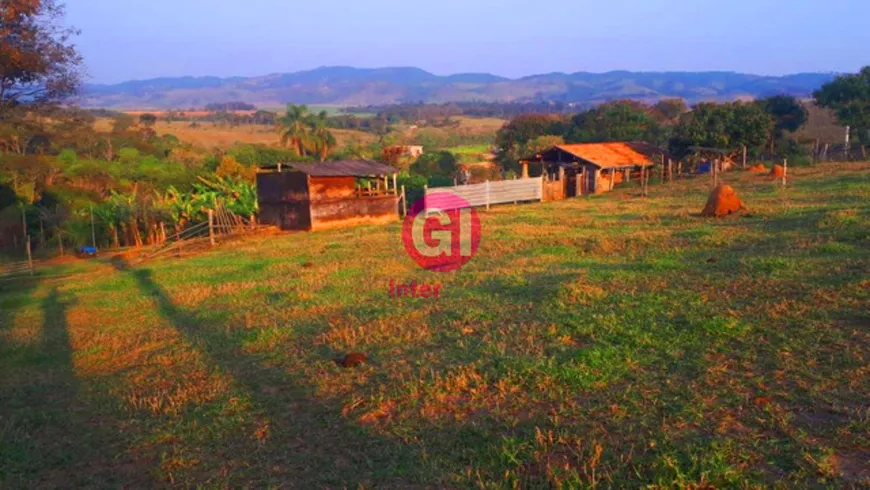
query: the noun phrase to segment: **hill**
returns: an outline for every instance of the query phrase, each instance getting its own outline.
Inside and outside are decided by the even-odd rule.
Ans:
[[[418,68],[406,67],[367,69],[347,67],[322,67],[313,70],[248,78],[186,77],[132,81],[111,85],[86,85],[79,101],[83,106],[128,109],[163,109],[200,107],[210,103],[241,101],[264,107],[280,106],[288,102],[353,106],[423,101],[436,103],[470,101],[494,102],[533,101],[557,101],[582,104],[596,103],[619,98],[654,100],[666,97],[681,97],[691,102],[706,100],[725,100],[781,93],[804,97],[832,78],[833,74],[805,73],[777,77],[725,72],[665,72],[551,73],[511,79],[483,73],[470,73],[438,76]]]
[[[719,220],[696,217],[710,191],[708,176],[650,187],[650,199],[639,198],[633,185],[593,198],[500,207],[480,212],[483,240],[476,256],[457,274],[429,272],[417,267],[403,251],[400,225],[251,237],[191,259],[171,259],[129,268],[106,257],[57,265],[90,273],[70,278],[44,277],[0,285],[0,411],[4,418],[0,481],[3,488],[74,487],[533,488],[754,488],[787,481],[789,488],[863,488],[870,480],[867,464],[870,327],[867,306],[870,295],[870,164],[850,163],[793,168],[788,188],[748,172],[725,173],[752,212]],[[441,283],[439,298],[390,298],[389,282]],[[365,352],[372,361],[356,369],[340,369],[332,359],[350,351]]]

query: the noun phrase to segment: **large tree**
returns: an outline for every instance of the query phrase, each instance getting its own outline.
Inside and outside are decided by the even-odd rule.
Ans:
[[[522,158],[528,156],[524,154],[528,142],[542,136],[560,136],[564,133],[566,125],[565,120],[560,116],[540,114],[519,115],[507,123],[497,132],[495,140],[496,154],[497,159],[504,168],[517,169],[517,161]]]
[[[692,112],[683,115],[670,141],[670,150],[679,158],[689,153],[689,148],[693,146],[737,151],[744,145],[751,149],[764,148],[774,124],[773,119],[759,105],[738,102],[724,104],[702,103],[696,106]]]
[[[326,111],[322,111],[310,119],[311,134],[310,138],[312,151],[319,156],[320,161],[325,161],[330,151],[337,143],[336,139],[329,129],[329,119]]]
[[[651,108],[640,102],[626,100],[607,103],[574,116],[565,136],[566,141],[573,143],[621,141],[645,141],[653,143],[660,143],[664,139],[662,127],[651,114]]]
[[[870,101],[870,65],[862,69],[859,73],[839,76],[834,80],[824,85],[813,94],[816,102],[820,106],[832,109],[835,113],[840,124],[852,126],[860,141],[865,144],[870,143]]]
[[[309,115],[307,106],[288,104],[285,115],[277,119],[276,123],[282,144],[288,145],[295,150],[300,157],[306,156],[306,148],[310,146],[311,133],[309,125]]]
[[[663,99],[656,103],[653,107],[666,122],[676,122],[682,114],[688,112],[689,108],[685,101],[681,98],[669,98],[667,99]]]
[[[0,114],[17,104],[57,101],[74,93],[79,85],[81,58],[69,40],[78,32],[62,25],[64,8],[54,0],[1,0],[0,5]]]
[[[801,128],[808,120],[808,110],[795,97],[786,95],[777,95],[765,98],[758,101],[760,105],[772,118],[774,122],[769,141],[771,154],[773,153],[775,142],[783,138],[785,131],[794,132]]]
[[[458,169],[458,163],[455,155],[447,151],[440,151],[421,155],[411,166],[412,173],[429,177],[453,177],[456,173]]]

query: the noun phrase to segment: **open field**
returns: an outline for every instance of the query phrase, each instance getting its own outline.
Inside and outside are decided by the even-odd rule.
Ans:
[[[438,127],[434,126],[421,126],[416,128],[406,125],[398,130],[403,144],[421,144],[429,150],[440,149],[449,149],[457,147],[490,145],[494,139],[498,130],[504,125],[505,120],[494,118],[478,118],[462,116],[450,118],[457,123],[453,126]]]
[[[494,208],[480,213],[483,237],[478,255],[458,273],[442,274],[421,270],[404,254],[398,225],[250,238],[191,259],[150,263],[138,268],[115,267],[106,259],[74,263],[92,274],[0,287],[0,487],[151,487],[155,486],[264,487],[485,487],[844,488],[870,483],[870,163],[789,169],[792,180],[786,190],[762,175],[726,173],[750,211],[718,220],[698,217],[710,187],[708,177],[651,186],[649,199],[638,198],[634,186],[592,198]],[[395,299],[388,296],[389,281],[442,284],[440,298]],[[368,353],[372,361],[356,369],[341,369],[331,359],[351,350]]]
[[[455,155],[460,163],[467,164],[484,164],[493,161],[495,156],[491,151],[491,145],[485,144],[479,144],[477,145],[462,145],[450,148],[447,150]]]
[[[240,125],[235,127],[224,125],[215,125],[210,122],[200,122],[198,127],[191,128],[189,122],[183,121],[170,122],[158,121],[154,127],[158,135],[173,134],[183,142],[192,144],[208,150],[215,148],[226,149],[236,143],[259,144],[276,146],[279,142],[279,137],[274,127],[267,125]],[[375,135],[361,131],[340,129],[331,129],[332,134],[336,137],[337,144],[336,148],[341,148],[350,143],[365,145],[372,143],[377,139]],[[95,128],[99,131],[111,131],[111,123],[109,119],[102,118],[95,121]]]

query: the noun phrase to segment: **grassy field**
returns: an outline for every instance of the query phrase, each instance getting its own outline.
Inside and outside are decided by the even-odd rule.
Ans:
[[[443,274],[421,270],[403,253],[399,225],[250,238],[191,259],[156,262],[134,268],[113,267],[109,259],[74,264],[92,273],[69,278],[1,286],[0,306],[0,487],[96,486],[339,487],[445,487],[858,488],[870,481],[870,164],[841,164],[792,169],[787,190],[760,175],[726,173],[750,210],[722,219],[699,218],[710,185],[705,177],[652,187],[646,200],[632,186],[594,198],[500,207],[481,212],[483,238],[478,255],[460,272]],[[440,298],[393,299],[388,296],[389,281],[442,284]],[[341,369],[331,359],[351,350],[367,353],[372,361],[357,369]]]
[[[236,143],[259,144],[275,146],[279,144],[279,137],[274,126],[264,125],[248,125],[230,126],[218,125],[208,122],[201,122],[198,127],[191,128],[189,122],[183,121],[170,122],[158,121],[154,128],[158,135],[173,134],[183,142],[192,144],[207,150],[216,149],[226,149]],[[350,143],[365,145],[372,143],[378,138],[372,134],[361,131],[340,129],[330,129],[337,141],[336,148],[341,148]],[[99,131],[111,131],[111,120],[103,118],[95,121],[95,128]]]
[[[494,156],[491,151],[491,145],[483,144],[477,145],[464,145],[448,148],[447,150],[454,154],[460,163],[468,164],[488,162],[493,160]]]

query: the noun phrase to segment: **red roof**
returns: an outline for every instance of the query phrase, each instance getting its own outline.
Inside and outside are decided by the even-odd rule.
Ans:
[[[626,143],[588,143],[586,144],[572,144],[556,145],[557,148],[578,158],[602,168],[615,168],[633,166],[649,166],[654,164],[649,157],[634,150]]]

